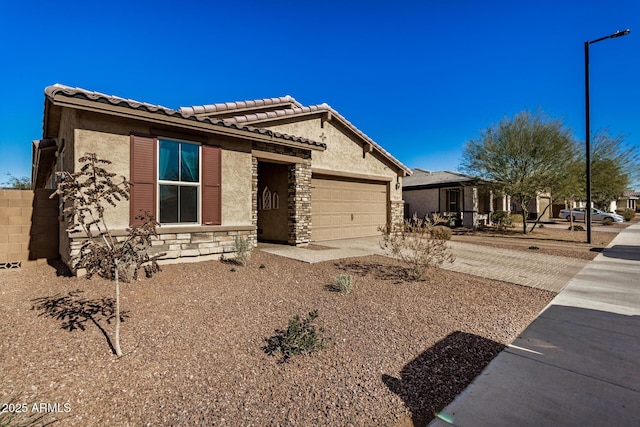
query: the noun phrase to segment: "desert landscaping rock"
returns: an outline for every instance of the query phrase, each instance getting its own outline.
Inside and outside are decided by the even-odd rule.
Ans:
[[[553,297],[554,293],[444,270],[433,271],[425,282],[406,282],[403,268],[388,257],[372,256],[308,264],[257,250],[245,268],[215,261],[167,266],[158,275],[121,286],[122,309],[126,311],[121,340],[125,356],[119,359],[112,354],[104,333],[111,337],[112,326],[100,312],[87,319],[77,309],[75,322],[85,327],[68,330],[69,319],[55,318],[35,307],[37,299],[71,295],[88,303],[108,305],[113,293],[113,283],[98,279],[87,280],[56,275],[56,268],[45,265],[0,273],[0,334],[0,397],[18,393],[25,402],[70,403],[70,413],[53,414],[64,426],[197,425],[259,426],[280,425],[394,425],[408,416],[428,421],[470,383],[486,364],[524,329]],[[280,364],[260,349],[276,329],[285,328],[293,314],[303,315],[318,308],[317,325],[323,328],[327,349]],[[347,296],[326,289],[340,273],[353,275],[353,292]]]

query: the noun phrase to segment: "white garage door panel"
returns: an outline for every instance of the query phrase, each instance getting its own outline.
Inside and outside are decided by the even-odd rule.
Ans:
[[[355,237],[372,236],[379,234],[378,228],[387,224],[387,183],[358,182],[322,177],[313,177],[312,182],[312,240],[317,241]]]

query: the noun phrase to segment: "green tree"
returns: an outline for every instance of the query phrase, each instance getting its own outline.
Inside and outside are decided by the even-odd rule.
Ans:
[[[541,192],[548,192],[562,178],[576,153],[576,145],[569,129],[564,126],[560,120],[550,118],[542,113],[533,113],[524,111],[511,118],[506,118],[482,132],[479,137],[471,140],[466,144],[461,163],[463,170],[479,176],[491,182],[496,189],[505,192],[521,207],[523,214],[523,233],[527,233],[528,204]]]
[[[601,209],[608,210],[611,203],[619,197],[628,189],[638,172],[638,153],[635,147],[625,147],[623,135],[610,136],[608,130],[604,129],[597,132],[592,138],[591,153],[591,191],[593,204]],[[582,175],[587,181],[584,170]]]
[[[583,199],[583,195],[586,194],[586,190],[585,165],[584,156],[574,155],[567,166],[566,173],[555,182],[551,190],[552,200],[568,201],[569,207],[573,208],[575,201]],[[573,216],[569,216],[570,226],[570,230],[573,230]]]
[[[14,189],[27,190],[31,189],[31,178],[26,176],[20,177],[16,177],[11,174],[7,172],[8,180],[2,183],[2,187],[7,188]]]

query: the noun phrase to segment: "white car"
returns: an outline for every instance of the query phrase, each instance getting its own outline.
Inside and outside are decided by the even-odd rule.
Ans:
[[[620,223],[624,221],[624,218],[620,215],[613,213],[606,212],[593,208],[591,210],[591,221],[616,222]],[[584,222],[585,220],[586,210],[583,206],[578,208],[574,208],[570,210],[566,209],[561,210],[559,216],[566,219],[568,221],[572,220],[571,219],[570,215],[573,216],[573,221]]]

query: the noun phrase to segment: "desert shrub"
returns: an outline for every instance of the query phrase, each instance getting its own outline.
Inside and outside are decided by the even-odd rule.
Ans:
[[[433,213],[432,216],[432,224],[437,226],[438,225],[448,226],[450,222],[449,219],[443,216],[442,216],[438,213]]]
[[[579,225],[575,225],[574,224],[573,229],[570,227],[569,226],[569,230],[576,231],[583,231],[585,230],[583,226]]]
[[[451,249],[445,240],[432,233],[434,227],[430,221],[414,217],[410,220],[405,220],[404,226],[391,230],[387,228],[380,229],[383,235],[383,239],[380,244],[382,249],[390,255],[399,259],[408,266],[409,277],[413,280],[419,280],[427,270],[441,266],[445,262],[452,263],[455,259]]]
[[[540,248],[536,246],[529,246],[528,249],[533,250],[539,250]]]
[[[505,223],[507,222],[509,217],[510,217],[509,213],[505,211],[494,211],[491,215],[491,221],[495,223]]]
[[[631,221],[635,216],[635,211],[632,209],[622,209],[615,212],[622,216],[623,216],[624,220],[627,221]]]
[[[307,354],[325,348],[324,339],[321,337],[322,329],[318,329],[312,324],[318,316],[318,311],[317,309],[308,313],[308,316],[302,320],[298,314],[290,319],[286,330],[276,330],[273,336],[265,339],[267,344],[262,348],[265,353],[272,356],[277,353],[281,353],[280,363],[288,362],[290,358],[296,355]]]
[[[236,257],[235,259],[237,263],[243,266],[246,266],[251,256],[252,248],[251,242],[248,238],[244,238],[236,234],[235,239],[235,245]]]
[[[347,274],[339,274],[334,280],[334,288],[338,291],[344,294],[349,294],[352,290],[353,281],[352,280],[352,276]]]
[[[502,211],[494,211],[491,216],[491,220],[497,227],[501,229],[511,225],[513,221],[511,216],[508,212]]]
[[[452,230],[448,227],[441,225],[436,225],[432,227],[431,233],[431,237],[435,239],[446,240],[446,241],[451,240],[452,234]]]

